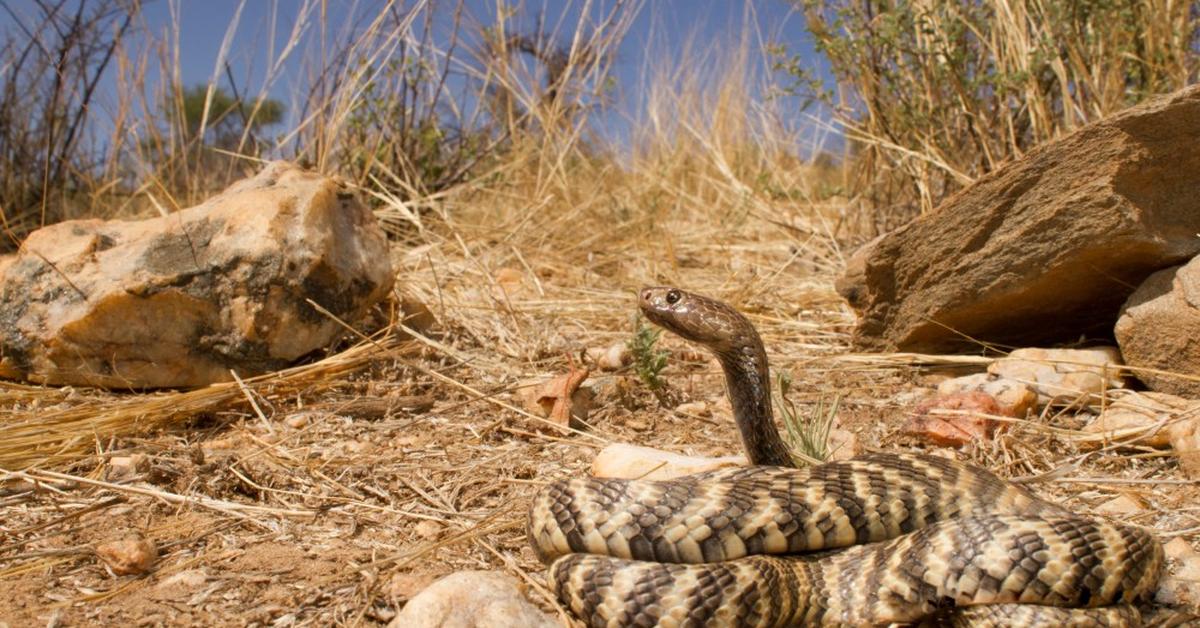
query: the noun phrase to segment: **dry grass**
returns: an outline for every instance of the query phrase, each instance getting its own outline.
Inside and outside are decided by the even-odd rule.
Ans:
[[[551,479],[585,474],[595,452],[609,442],[630,442],[701,455],[732,454],[738,441],[723,398],[722,377],[706,356],[670,336],[660,342],[672,355],[663,376],[681,399],[704,401],[711,414],[691,417],[667,410],[628,372],[593,372],[597,402],[583,430],[555,427],[522,409],[520,382],[565,372],[570,354],[627,341],[633,331],[634,292],[640,285],[672,282],[739,306],[760,327],[775,369],[792,373],[792,397],[801,413],[837,397],[837,427],[854,432],[865,449],[923,448],[898,433],[914,392],[948,370],[982,369],[980,358],[846,355],[852,315],[831,287],[844,257],[837,236],[863,222],[840,202],[818,202],[813,169],[795,157],[795,132],[778,123],[787,117],[751,97],[756,77],[745,68],[755,48],[744,41],[728,54],[655,79],[655,91],[625,161],[586,139],[587,108],[543,108],[540,97],[525,98],[519,109],[539,119],[524,132],[502,129],[504,153],[447,187],[396,186],[409,176],[401,161],[346,167],[393,237],[392,261],[404,290],[427,304],[440,322],[428,335],[414,335],[394,319],[383,331],[323,360],[271,375],[195,391],[138,395],[6,385],[0,391],[0,597],[14,601],[0,611],[9,625],[115,623],[314,625],[384,623],[429,579],[462,569],[500,569],[518,575],[547,610],[556,607],[541,585],[541,568],[525,543],[524,510],[530,492]],[[1009,476],[1035,478],[1038,491],[1087,512],[1119,495],[1135,498],[1144,508],[1122,518],[1197,542],[1199,492],[1170,457],[1132,444],[1084,452],[1079,415],[1063,412],[1017,422],[995,442],[960,454]],[[351,76],[291,138],[309,137],[312,162],[339,165],[349,127],[337,127],[361,78]],[[135,533],[155,539],[162,554],[155,571],[143,577],[114,577],[92,554],[95,543]],[[155,190],[171,178],[151,174],[136,191]],[[374,33],[380,46],[394,45],[392,32],[381,26]],[[183,175],[199,191],[201,179]]]

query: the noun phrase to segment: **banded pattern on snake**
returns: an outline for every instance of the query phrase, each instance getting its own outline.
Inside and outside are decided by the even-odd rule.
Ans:
[[[772,420],[766,352],[752,324],[733,308],[712,299],[670,288],[646,288],[640,294],[640,308],[651,321],[710,349],[721,362],[744,447],[753,467],[717,471],[666,481],[579,479],[554,482],[536,496],[530,511],[528,535],[538,557],[550,565],[549,586],[575,615],[593,626],[856,626],[917,622],[934,616],[960,626],[1136,626],[1140,620],[1134,605],[1152,594],[1165,563],[1162,547],[1147,531],[1074,514],[980,468],[932,456],[884,453],[796,469]]]

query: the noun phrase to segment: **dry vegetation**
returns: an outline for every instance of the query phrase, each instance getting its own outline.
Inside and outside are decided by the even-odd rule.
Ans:
[[[83,44],[68,32],[41,47],[83,57],[49,86],[39,51],[8,43],[0,116],[38,121],[3,145],[5,231],[13,244],[39,223],[80,215],[133,215],[182,207],[239,176],[260,157],[283,155],[346,177],[373,205],[393,241],[393,262],[404,291],[428,304],[439,322],[428,334],[409,334],[390,303],[321,359],[288,371],[195,391],[132,394],[0,384],[0,594],[0,625],[115,623],[322,625],[384,622],[430,579],[461,569],[501,569],[521,576],[546,609],[554,609],[523,533],[527,495],[549,479],[586,473],[593,454],[608,442],[630,442],[690,453],[721,456],[737,448],[718,371],[694,349],[664,335],[670,357],[663,375],[678,399],[706,401],[712,416],[689,416],[666,407],[629,372],[593,373],[597,404],[583,430],[556,427],[522,409],[518,383],[565,372],[569,356],[631,338],[635,288],[670,282],[725,299],[746,311],[763,332],[775,369],[792,373],[792,397],[801,413],[839,401],[837,423],[869,448],[920,447],[896,435],[913,389],[947,371],[978,366],[979,361],[845,355],[852,315],[831,288],[848,243],[867,237],[886,220],[862,209],[869,196],[827,197],[842,184],[840,171],[807,163],[787,100],[765,99],[772,78],[758,71],[769,47],[753,33],[685,59],[667,59],[647,70],[646,107],[634,127],[627,156],[592,135],[590,123],[609,97],[611,54],[638,6],[586,7],[587,23],[546,26],[541,35],[472,22],[454,3],[410,10],[391,5],[358,17],[359,31],[320,50],[300,34],[285,54],[299,56],[315,87],[288,104],[297,122],[272,136],[250,122],[287,65],[281,54],[258,92],[218,115],[248,116],[239,133],[216,140],[209,117],[189,125],[183,84],[149,82],[148,75],[178,77],[177,24],[158,34],[132,17],[138,36]],[[1196,543],[1200,493],[1167,456],[1136,446],[1083,455],[1074,411],[1021,420],[991,445],[962,453],[1007,476],[1041,476],[1036,489],[1086,511],[1121,495],[1144,505],[1129,520]],[[113,67],[121,87],[109,141],[88,152],[61,139],[100,62]],[[94,555],[94,544],[132,534],[153,538],[162,553],[155,571],[143,577],[112,575]],[[93,36],[112,39],[127,15],[121,2],[93,2],[76,26],[98,19]],[[917,142],[889,155],[922,154],[933,164],[944,149]],[[319,3],[306,3],[296,26],[323,27]],[[454,16],[452,31],[435,36],[432,11]],[[975,139],[984,151],[991,142],[1024,147],[1008,134]],[[42,151],[15,151],[20,140],[41,143]],[[931,196],[924,187],[905,200],[915,206]],[[1028,140],[1039,141],[1074,123],[1063,123]],[[1104,114],[1087,103],[1081,120]],[[30,180],[9,180],[16,171],[36,173]],[[232,72],[221,58],[217,80]],[[17,90],[30,81],[49,89]]]

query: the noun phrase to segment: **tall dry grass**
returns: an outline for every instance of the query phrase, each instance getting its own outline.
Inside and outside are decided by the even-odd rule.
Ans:
[[[877,212],[881,231],[935,207],[942,198],[1032,147],[1153,96],[1175,90],[1196,81],[1200,67],[1200,12],[1194,3],[1158,0],[1143,2],[1008,0],[997,2],[860,2],[856,0],[798,0],[820,50],[827,56],[838,82],[839,121],[852,142],[857,175],[854,185],[865,205]]]
[[[679,281],[740,303],[799,303],[779,295],[812,287],[792,280],[801,259],[808,272],[831,272],[841,265],[836,235],[852,225],[836,205],[820,203],[813,168],[804,158],[812,144],[785,103],[764,97],[773,91],[765,35],[753,29],[646,64],[628,134],[615,142],[596,131],[622,95],[612,84],[616,51],[637,12],[651,9],[638,2],[579,3],[578,20],[546,25],[521,7],[497,20],[470,14],[463,2],[378,3],[333,20],[320,0],[304,0],[288,23],[268,25],[267,32],[289,33],[273,44],[263,72],[250,73],[227,35],[212,65],[212,74],[199,92],[182,80],[180,4],[168,4],[169,23],[151,24],[129,4],[130,32],[114,47],[115,104],[88,119],[108,137],[100,152],[76,152],[77,163],[88,163],[89,215],[124,216],[176,211],[204,198],[269,158],[290,158],[349,181],[372,207],[396,245],[392,259],[409,292],[428,304],[462,344],[491,357],[477,374],[489,383],[571,350],[571,328],[607,329],[633,289],[646,282]],[[123,403],[120,416],[78,410],[82,423],[108,434],[187,421],[186,413],[161,415],[161,397]],[[253,123],[266,102],[292,81],[306,88],[285,95],[286,123],[266,128]],[[515,308],[498,280],[504,269],[519,269],[535,290]],[[88,440],[67,432],[47,436],[44,446],[69,460]],[[750,241],[764,248],[761,265],[736,263],[720,249]],[[242,130],[218,144],[210,131],[219,126]],[[0,208],[9,217],[25,210],[6,196]],[[240,12],[228,23],[229,34],[244,26]],[[237,103],[218,106],[222,91]],[[239,128],[226,117],[244,117]]]

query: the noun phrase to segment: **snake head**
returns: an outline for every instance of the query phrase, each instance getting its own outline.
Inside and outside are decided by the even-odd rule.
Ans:
[[[639,294],[639,306],[643,314],[652,322],[686,339],[700,344],[719,354],[735,350],[748,340],[748,335],[756,335],[751,324],[744,316],[728,305],[713,299],[671,287],[643,287]]]

